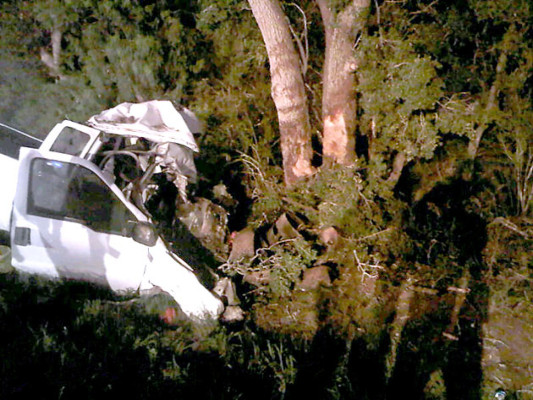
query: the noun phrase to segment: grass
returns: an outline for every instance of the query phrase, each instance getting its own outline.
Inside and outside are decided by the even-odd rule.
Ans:
[[[473,192],[465,180],[453,180],[435,187],[404,216],[375,201],[368,203],[359,187],[354,188],[360,202],[352,204],[352,195],[333,186],[321,188],[328,195],[332,193],[345,214],[320,208],[320,203],[308,202],[307,212],[318,211],[314,227],[337,218],[344,223],[342,244],[323,253],[313,234],[302,235],[303,247],[292,241],[259,254],[251,267],[278,269],[270,285],[259,292],[250,287],[242,297],[247,319],[237,325],[195,325],[164,312],[176,305],[165,296],[140,299],[118,295],[90,284],[67,281],[46,281],[12,272],[0,274],[0,358],[0,398],[79,399],[102,399],[123,396],[133,399],[172,398],[193,399],[400,399],[409,396],[430,399],[490,399],[498,388],[504,388],[512,399],[532,399],[530,348],[533,331],[531,299],[531,258],[526,249],[532,237],[530,220],[496,218],[489,224],[473,209]],[[333,273],[331,286],[302,292],[294,282],[303,270],[325,255]],[[293,201],[303,204],[305,199],[295,192]],[[355,219],[353,211],[359,207],[364,211]],[[388,217],[377,217],[385,207]]]
[[[2,360],[0,375],[0,399],[30,398],[51,399],[110,398],[119,395],[134,399],[161,398],[169,397],[218,399],[231,398],[282,398],[288,384],[294,380],[294,359],[286,349],[287,343],[273,335],[261,335],[255,330],[245,327],[236,332],[221,326],[198,326],[180,320],[169,326],[160,314],[168,305],[166,300],[137,300],[118,296],[106,290],[86,283],[63,281],[46,281],[36,278],[9,273],[0,275],[0,314],[2,319],[0,353]]]

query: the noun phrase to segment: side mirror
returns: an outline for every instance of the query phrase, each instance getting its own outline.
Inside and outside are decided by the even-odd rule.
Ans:
[[[146,222],[138,222],[133,226],[132,236],[133,240],[139,243],[147,246],[152,248],[156,244],[158,237],[154,227],[150,223]]]

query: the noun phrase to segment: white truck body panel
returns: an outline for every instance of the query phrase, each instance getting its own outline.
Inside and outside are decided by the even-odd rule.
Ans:
[[[81,218],[75,219],[71,215],[80,215],[79,209],[68,213],[68,206],[89,207],[88,212],[101,212],[104,218],[113,218],[112,213],[117,213],[116,207],[112,208],[99,204],[85,205],[79,199],[69,202],[67,189],[72,190],[77,181],[75,176],[61,176],[62,180],[50,179],[53,175],[35,168],[32,175],[31,167],[35,164],[34,160],[40,161],[48,170],[64,172],[68,166],[81,166],[91,179],[99,179],[101,184],[100,188],[107,188],[105,195],[116,200],[116,205],[128,210],[131,215],[142,221],[146,221],[146,217],[132,206],[128,205],[119,189],[113,184],[91,163],[78,157],[32,149],[21,148],[20,153],[19,180],[13,210],[11,243],[12,247],[12,266],[26,272],[49,276],[83,280],[104,284],[115,290],[138,290],[148,261],[148,248],[129,237],[102,231],[96,231]],[[36,204],[32,208],[29,202],[40,196],[49,198],[51,194],[55,195],[49,211],[38,209]],[[85,192],[83,196],[89,200],[107,199],[102,195],[95,196]],[[26,239],[16,238],[25,231]],[[60,210],[55,216],[50,211]]]
[[[148,266],[144,278],[144,287],[153,285],[160,288],[173,297],[185,314],[194,319],[198,320],[202,320],[207,318],[214,319],[218,318],[224,310],[224,306],[220,299],[208,290],[201,284],[190,266],[174,254],[171,254],[165,247],[160,239],[157,245],[149,249],[150,254],[154,259]]]
[[[18,160],[12,158],[2,154],[0,154],[0,170],[2,174],[2,187],[0,195],[0,231],[10,231],[10,223],[12,207],[14,197],[17,185],[18,169]]]

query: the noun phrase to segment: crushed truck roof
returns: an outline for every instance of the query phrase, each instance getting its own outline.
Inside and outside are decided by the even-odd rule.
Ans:
[[[170,101],[155,100],[142,103],[123,103],[113,108],[104,111],[90,118],[87,124],[99,130],[118,135],[141,137],[158,143],[171,142],[185,146],[196,152],[199,151],[193,135],[202,131],[202,124],[191,111],[185,108],[176,109]]]

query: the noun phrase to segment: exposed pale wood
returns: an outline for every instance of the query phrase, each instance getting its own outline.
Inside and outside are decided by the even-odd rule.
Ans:
[[[356,38],[364,26],[368,8],[370,4],[370,0],[356,0],[349,3],[342,11],[335,14],[331,7],[331,3],[325,0],[317,0],[323,21],[326,38],[326,46],[323,75],[322,117],[323,121],[323,153],[326,163],[331,161],[345,165],[352,165],[356,159],[355,146],[356,113],[355,76],[358,62],[355,56],[354,47]]]

